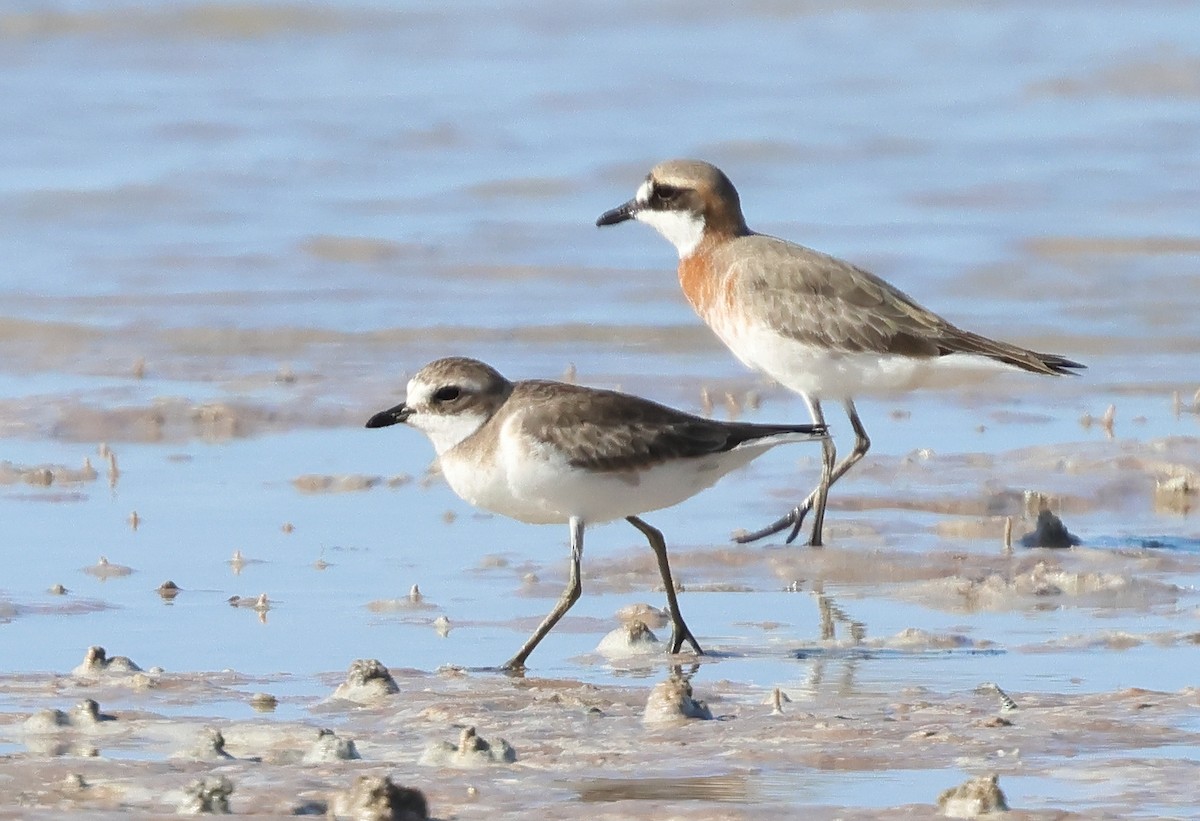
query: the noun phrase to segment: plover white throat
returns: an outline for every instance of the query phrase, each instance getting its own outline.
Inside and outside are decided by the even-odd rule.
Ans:
[[[829,488],[864,456],[871,444],[854,405],[854,397],[869,392],[917,387],[930,376],[930,368],[970,358],[981,364],[989,361],[1039,374],[1066,374],[1085,366],[1058,355],[1039,353],[965,331],[924,308],[900,290],[859,267],[800,245],[751,231],[746,225],[737,191],[721,169],[699,160],[671,160],[655,166],[630,201],[599,216],[598,227],[634,219],[652,226],[676,247],[679,257],[678,275],[684,294],[699,315],[742,362],[803,396],[814,422],[823,425],[822,399],[841,400],[855,434],[854,449],[839,464],[832,438],[824,440],[822,481],[803,502],[770,526],[737,538],[745,544],[792,527],[787,542],[795,540],[810,509],[814,514],[809,545],[820,546]]]
[[[552,381],[510,381],[482,361],[452,356],[427,364],[408,382],[405,402],[371,417],[366,426],[373,429],[403,422],[424,432],[433,443],[442,473],[454,492],[471,504],[530,524],[568,523],[571,552],[569,583],[554,608],[504,668],[521,669],[530,654],[581,594],[580,566],[585,526],[625,518],[646,537],[656,557],[673,624],[670,652],[679,653],[685,640],[698,655],[702,650],[681,616],[662,533],[639,518],[639,514],[675,505],[716,483],[722,476],[780,444],[825,438],[822,424],[782,425],[723,422],[699,417],[631,395]]]

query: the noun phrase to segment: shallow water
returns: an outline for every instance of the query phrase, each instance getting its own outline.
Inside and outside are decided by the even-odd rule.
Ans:
[[[1183,799],[1078,779],[1117,757],[1129,771],[1163,757],[1196,760],[1194,653],[1200,562],[1195,508],[1164,506],[1153,487],[1173,469],[1200,470],[1200,258],[1196,16],[1189,4],[779,4],[490,3],[483,7],[356,2],[117,5],[89,0],[19,1],[0,11],[0,250],[0,460],[22,468],[94,466],[95,479],[0,483],[0,751],[15,763],[39,762],[13,727],[42,707],[67,708],[91,689],[56,685],[95,644],[191,682],[237,670],[239,683],[169,694],[104,691],[103,707],[127,721],[143,710],[168,721],[253,722],[247,695],[267,690],[281,699],[269,722],[309,724],[352,659],[377,657],[393,668],[486,667],[507,659],[557,597],[565,576],[565,528],[530,527],[473,512],[426,472],[432,450],[415,431],[362,429],[366,417],[400,399],[406,376],[437,355],[475,354],[514,377],[559,376],[572,364],[582,382],[631,390],[696,411],[707,389],[718,414],[763,420],[803,418],[801,401],[745,372],[696,320],[676,290],[672,249],[643,225],[596,230],[595,216],[628,198],[651,164],[670,155],[705,156],[738,184],[751,225],[863,263],[962,326],[1087,362],[1080,379],[1003,376],[942,391],[860,402],[875,447],[834,496],[828,549],[729,546],[729,532],[774,519],[816,480],[815,451],[775,451],[698,499],[649,518],[667,534],[689,624],[710,653],[691,680],[701,698],[741,687],[726,707],[741,720],[776,685],[824,721],[858,706],[869,724],[915,698],[967,701],[982,682],[1086,712],[1134,687],[1172,695],[1170,745],[1138,745],[1139,725],[1039,751],[1025,769],[957,760],[952,743],[921,766],[885,744],[853,776],[835,767],[804,788],[769,787],[781,763],[758,759],[751,721],[718,774],[762,767],[765,781],[730,817],[763,817],[802,805],[819,817],[925,813],[939,791],[991,766],[1017,809],[1110,816],[1187,815]],[[532,657],[530,677],[603,688],[630,702],[630,720],[588,744],[617,752],[643,731],[632,719],[667,663],[609,663],[594,651],[623,605],[661,602],[651,556],[631,527],[589,529],[583,598]],[[518,737],[557,806],[577,800],[557,779],[579,776],[553,752],[575,725],[543,726],[518,698],[488,714],[496,732]],[[1066,553],[1001,549],[1005,517],[1030,530],[1025,491],[1043,493],[1086,547]],[[455,780],[378,749],[376,757],[432,793],[435,814],[467,813]],[[707,772],[702,743],[693,758],[635,759],[613,778]],[[161,761],[178,741],[136,731],[102,758]],[[523,815],[530,800],[498,774],[484,778],[492,812]],[[374,485],[361,492],[304,492],[317,475]],[[509,687],[505,678],[474,672],[465,699]],[[621,801],[611,817],[638,817],[673,803]],[[134,572],[103,579],[83,571],[103,557]],[[266,615],[225,601],[266,592]],[[442,735],[444,722],[414,715],[425,736]],[[169,603],[154,592],[168,578],[184,589]],[[405,606],[413,583],[424,593],[423,607]],[[124,806],[162,810],[144,795]],[[421,676],[401,687],[440,688]]]

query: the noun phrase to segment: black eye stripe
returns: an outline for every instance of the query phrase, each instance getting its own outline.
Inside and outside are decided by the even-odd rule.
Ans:
[[[654,187],[653,196],[656,200],[664,202],[669,202],[675,199],[681,194],[683,189],[668,185],[659,184]]]

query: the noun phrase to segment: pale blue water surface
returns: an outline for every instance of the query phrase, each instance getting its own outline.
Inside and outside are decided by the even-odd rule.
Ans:
[[[797,649],[820,647],[816,598],[763,571],[681,562],[689,624],[721,656],[696,676],[800,686],[827,665],[851,692],[893,692],[907,686],[965,690],[992,680],[1018,691],[1176,690],[1196,684],[1195,650],[1149,643],[1125,651],[1081,645],[1041,651],[1063,635],[1195,631],[1198,519],[1152,505],[1154,441],[1174,440],[1171,461],[1195,470],[1200,416],[1191,406],[1200,381],[1200,16],[1192,3],[660,3],[125,2],[16,0],[0,12],[0,462],[77,467],[90,457],[98,479],[73,486],[0,485],[0,658],[7,673],[68,672],[94,643],[148,666],[281,677],[296,696],[326,695],[325,675],[362,656],[422,669],[502,662],[552,603],[565,570],[565,528],[536,528],[474,513],[441,483],[421,481],[433,451],[416,431],[362,429],[367,416],[400,400],[407,375],[437,355],[479,355],[514,377],[557,376],[573,363],[582,382],[636,391],[696,411],[705,385],[724,414],[724,392],[762,394],[755,420],[803,418],[802,402],[746,373],[698,322],[676,289],[673,250],[647,226],[593,227],[599,213],[629,198],[652,163],[676,155],[712,159],[738,184],[749,224],[864,264],[964,327],[1082,360],[1090,369],[1075,380],[1011,376],[950,391],[862,401],[879,469],[852,474],[838,489],[860,503],[829,515],[868,529],[833,538],[830,551],[994,554],[1000,533],[959,537],[939,529],[954,513],[902,504],[908,496],[976,499],[1001,487],[1068,496],[1067,525],[1103,549],[1117,551],[1154,536],[1184,558],[1145,573],[1176,593],[1142,605],[952,612],[896,584],[841,579],[824,588],[877,638],[912,627],[990,641],[998,652],[797,659]],[[679,556],[723,546],[732,531],[779,515],[816,479],[815,451],[777,451],[695,501],[652,515]],[[590,655],[604,629],[577,620],[549,637],[531,660],[536,674],[638,684]],[[661,599],[652,570],[630,591],[589,576],[574,616],[608,621],[626,603]],[[1140,458],[1128,484],[1045,470],[1038,447],[1107,464]],[[355,493],[301,494],[291,481],[304,474],[412,476],[412,482]],[[618,524],[589,531],[585,567],[646,553],[633,529]],[[887,472],[921,450],[995,457],[978,471],[960,465],[910,480]],[[875,808],[918,799],[869,783],[795,798]],[[434,609],[379,613],[367,604],[402,597],[418,583]],[[103,582],[81,571],[101,555],[136,572]],[[263,592],[275,603],[265,620],[225,599]],[[1078,420],[1116,405],[1115,439]],[[202,406],[225,407],[234,427],[206,423]],[[117,453],[120,474],[110,488],[101,441]],[[167,578],[185,590],[168,604],[153,592]],[[549,585],[539,596],[522,593],[528,571]],[[732,574],[747,592],[703,590]],[[444,639],[429,624],[439,614],[455,625]],[[228,561],[236,550],[252,561],[235,575]],[[783,622],[769,638],[751,622]],[[77,600],[103,607],[64,613]]]

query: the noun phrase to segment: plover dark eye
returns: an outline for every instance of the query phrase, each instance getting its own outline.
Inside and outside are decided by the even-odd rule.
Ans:
[[[460,388],[456,386],[444,386],[436,391],[434,395],[434,399],[440,402],[447,402],[455,400],[460,396],[461,392]]]
[[[681,192],[681,189],[671,186],[659,184],[655,187],[654,192],[655,198],[664,203],[668,203],[678,198]]]

